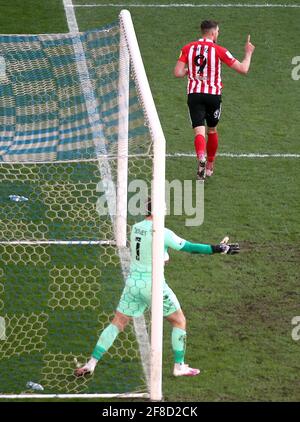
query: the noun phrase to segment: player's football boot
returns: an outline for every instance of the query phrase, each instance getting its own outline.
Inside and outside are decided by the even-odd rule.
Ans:
[[[198,160],[197,177],[196,175],[197,180],[201,180],[204,181],[206,176],[206,160],[205,156],[200,156]]]
[[[190,365],[184,364],[175,364],[174,367],[173,371],[173,375],[176,377],[183,376],[195,376],[201,373],[199,369],[192,368],[188,366]]]
[[[214,163],[212,162],[207,162],[206,165],[206,175],[207,177],[211,177],[213,175],[214,169]]]
[[[92,375],[93,373],[92,369],[88,367],[87,363],[86,365],[82,366],[83,367],[77,368],[75,369],[74,374],[77,377],[83,377],[88,375]]]

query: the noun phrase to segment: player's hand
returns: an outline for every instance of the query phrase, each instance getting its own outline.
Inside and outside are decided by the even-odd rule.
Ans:
[[[251,43],[250,39],[250,35],[248,35],[247,40],[245,46],[245,52],[246,54],[250,54],[252,55],[255,49],[255,46]]]
[[[229,238],[227,235],[220,243],[220,249],[223,251],[220,253],[225,254],[236,254],[240,252],[240,247],[238,243],[227,243],[229,242]]]
[[[236,254],[240,252],[240,247],[238,243],[230,243],[224,244],[226,243],[222,243],[221,242],[220,247],[222,250],[221,254]]]

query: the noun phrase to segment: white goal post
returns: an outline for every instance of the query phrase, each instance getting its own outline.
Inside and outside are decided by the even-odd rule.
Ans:
[[[162,296],[164,272],[164,257],[163,253],[164,243],[165,190],[165,139],[153,99],[141,56],[130,13],[129,11],[123,10],[120,14],[121,34],[124,34],[130,57],[139,93],[144,107],[144,111],[147,118],[151,136],[153,140],[154,157],[153,164],[152,203],[153,223],[152,267],[152,295],[151,318],[151,342],[150,385],[150,398],[153,400],[162,400],[162,347],[163,325],[163,303]]]

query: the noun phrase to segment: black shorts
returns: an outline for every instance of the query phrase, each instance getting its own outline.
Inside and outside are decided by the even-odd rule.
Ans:
[[[192,125],[193,128],[200,126],[205,126],[205,121],[208,127],[216,127],[220,119],[221,113],[221,95],[206,94],[200,93],[192,93],[188,95],[188,100],[187,102],[189,109]]]

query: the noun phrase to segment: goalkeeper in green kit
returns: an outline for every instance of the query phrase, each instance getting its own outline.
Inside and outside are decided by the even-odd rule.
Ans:
[[[112,345],[119,333],[124,330],[131,318],[139,317],[150,307],[151,301],[152,261],[152,227],[151,200],[147,201],[147,217],[141,222],[133,225],[131,233],[131,261],[129,274],[114,317],[110,324],[105,328],[101,334],[90,359],[85,365],[74,370],[77,377],[93,373],[97,364]],[[186,326],[186,320],[177,298],[173,291],[164,280],[163,289],[163,314],[172,326],[172,336],[171,340],[174,357],[174,363],[173,376],[194,376],[199,374],[201,370],[192,368],[185,364]],[[165,263],[168,259],[168,248],[191,253],[206,254],[220,253],[225,254],[233,254],[238,253],[240,249],[238,244],[227,244],[228,238],[226,238],[219,244],[215,245],[191,243],[179,237],[169,229],[165,228],[164,242],[165,256]]]

